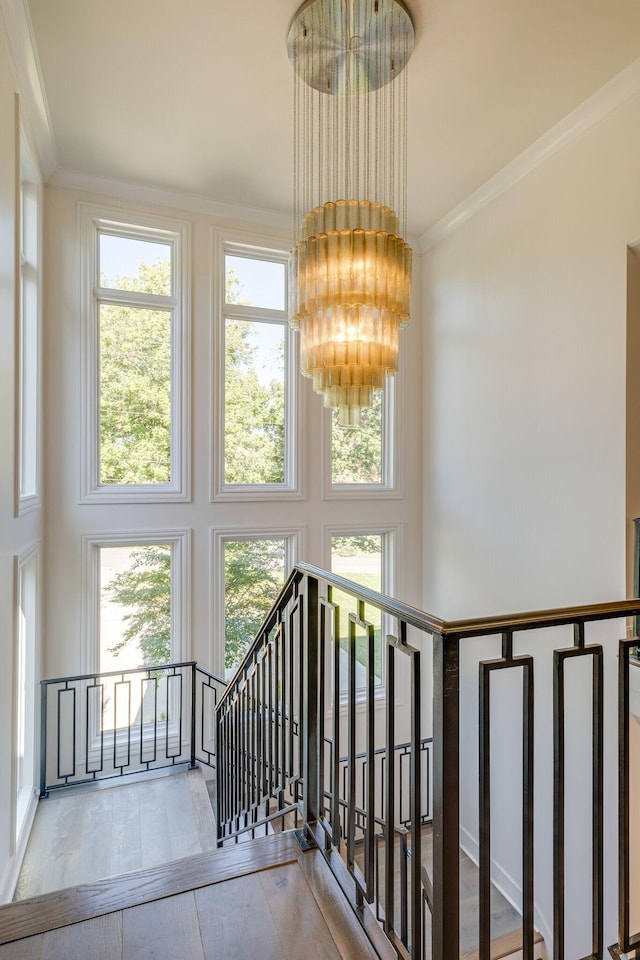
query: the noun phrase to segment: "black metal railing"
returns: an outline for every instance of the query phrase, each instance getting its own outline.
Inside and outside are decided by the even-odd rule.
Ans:
[[[496,763],[496,720],[513,727],[521,746],[506,758],[519,786],[514,792],[520,822],[510,826],[510,845],[519,851],[519,867],[514,878],[521,920],[522,960],[534,960],[536,891],[552,889],[553,929],[546,934],[553,959],[602,958],[608,930],[604,916],[604,859],[619,862],[619,951],[635,954],[640,945],[640,931],[634,934],[631,917],[631,813],[632,730],[629,663],[639,641],[632,633],[640,599],[471,620],[444,621],[307,564],[298,564],[217,707],[219,844],[265,821],[296,813],[309,836],[317,842],[368,934],[380,949],[380,929],[398,956],[450,960],[460,958],[460,829],[476,831],[479,911],[474,950],[480,960],[490,959],[492,934],[491,904],[494,840],[502,825],[495,820],[496,786],[491,777]],[[589,703],[576,724],[590,746],[589,837],[580,839],[591,894],[580,905],[580,936],[588,938],[587,948],[566,938],[568,912],[576,907],[574,895],[566,890],[568,850],[575,851],[568,782],[568,726],[573,717],[577,668],[589,674]],[[619,714],[618,814],[619,828],[617,851],[606,848],[604,822],[605,757],[613,752],[605,740],[607,710]],[[534,793],[534,772],[548,776],[553,792],[552,836],[533,835],[538,799]],[[520,700],[516,715],[506,713],[501,684],[514,679]],[[552,871],[534,870],[534,852],[540,844],[553,848]],[[432,819],[432,862],[423,853],[425,822]],[[461,797],[466,818],[474,807],[476,823],[461,823]],[[399,778],[397,755],[405,756],[405,770]],[[536,723],[543,725],[546,737],[534,737]],[[611,672],[618,672],[618,685],[610,683]],[[425,818],[424,790],[430,795]]]
[[[227,683],[200,667],[194,662],[181,663],[45,680],[41,681],[41,733],[40,796],[44,797],[53,789],[183,764],[194,766],[199,762],[215,766],[215,706]]]

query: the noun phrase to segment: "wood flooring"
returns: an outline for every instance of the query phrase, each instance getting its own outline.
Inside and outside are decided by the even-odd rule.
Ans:
[[[373,960],[376,955],[318,850],[302,853],[291,831],[216,849],[214,819],[207,785],[199,769],[90,789],[76,788],[40,802],[13,904],[0,906],[0,960],[219,960],[279,958]],[[477,867],[461,852],[460,867],[462,960],[476,960],[478,928]],[[492,959],[515,955],[521,945],[521,918],[497,890],[492,890]],[[423,861],[431,873],[431,828],[423,832]],[[382,957],[394,955],[386,938],[374,938]],[[384,850],[380,848],[381,885],[384,879]]]
[[[325,862],[318,850],[302,853],[290,833],[241,844],[232,851],[199,855],[195,874],[191,860],[72,890],[45,895],[34,901],[15,902],[0,909],[0,940],[10,940],[0,947],[0,960],[203,960],[281,960],[299,960],[375,960],[376,955],[351,911],[341,901]],[[64,919],[83,905],[87,919],[69,925]],[[55,927],[14,940],[15,935],[53,923]],[[248,873],[230,878],[225,875],[230,869],[242,869],[242,860]],[[281,861],[267,869],[258,868],[271,860]],[[22,907],[23,917],[10,916]],[[177,891],[196,882],[192,889]]]
[[[103,782],[99,788],[80,787],[54,794],[39,803],[13,899],[25,899],[51,891],[165,863],[215,849],[215,825],[206,785],[200,768],[131,782]]]

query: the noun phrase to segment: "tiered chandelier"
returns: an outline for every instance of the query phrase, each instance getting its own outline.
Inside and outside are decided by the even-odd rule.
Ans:
[[[324,396],[324,405],[337,411],[341,424],[358,426],[362,410],[373,403],[373,391],[384,388],[386,375],[398,372],[398,330],[410,320],[411,288],[411,248],[403,238],[406,221],[406,65],[413,49],[414,29],[410,14],[401,0],[307,0],[296,13],[288,35],[288,52],[294,68],[294,208],[296,244],[292,252],[289,283],[291,324],[300,330],[301,372],[313,380],[313,389]]]

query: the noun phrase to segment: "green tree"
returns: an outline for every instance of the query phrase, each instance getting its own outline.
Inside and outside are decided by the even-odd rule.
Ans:
[[[225,321],[225,482],[232,484],[284,483],[284,451],[285,419],[283,350],[272,360],[274,376],[267,382],[261,381],[256,366],[256,348],[251,341],[253,323],[236,318]]]
[[[109,599],[124,606],[127,610],[123,618],[127,625],[121,639],[108,651],[117,655],[131,641],[136,639],[145,667],[169,662],[171,658],[171,547],[167,545],[151,545],[138,548],[131,553],[129,568],[116,575],[104,590]]]
[[[158,312],[111,305],[101,324],[101,482],[166,482],[170,453],[170,337],[165,338]],[[284,481],[284,396],[282,376],[265,382],[256,369],[256,348],[251,341],[251,323],[235,318],[225,324],[225,466],[227,483],[271,483]],[[132,551],[130,568],[115,576],[104,590],[108,599],[125,607],[126,628],[120,641],[110,650],[117,655],[130,642],[136,638],[145,666],[171,660],[171,548],[151,546]],[[228,669],[238,662],[276,597],[284,578],[284,545],[281,540],[229,541],[225,551],[225,660]],[[138,276],[119,278],[109,284],[120,289],[166,294],[170,278],[168,261],[151,265],[141,265]],[[226,301],[240,303],[241,292],[236,275],[227,273]],[[274,371],[283,365],[282,352],[274,361]]]
[[[225,549],[225,668],[230,671],[240,663],[250,643],[275,600],[284,580],[284,541],[272,539],[226,541]]]
[[[117,304],[103,304],[100,311],[99,326],[100,370],[100,483],[115,484],[168,483],[171,479],[171,314],[166,310]],[[153,264],[141,264],[137,276],[116,278],[109,284],[121,290],[164,295],[170,288],[170,261],[160,260]]]
[[[108,304],[100,316],[100,379],[101,481],[107,483],[169,482],[170,478],[171,392],[171,345],[169,312]],[[225,479],[227,483],[283,483],[285,423],[283,377],[283,350],[274,358],[272,379],[260,375],[250,322],[235,318],[225,321]],[[126,632],[112,650],[116,655],[135,637],[146,666],[171,660],[171,549],[167,546],[149,546],[133,550],[131,567],[114,577],[105,589],[107,598],[125,607]],[[228,541],[225,547],[225,665],[228,670],[237,665],[276,597],[284,578],[284,542],[279,540]],[[333,424],[333,483],[381,481],[381,400],[378,394],[374,407],[364,413],[361,429],[345,429]],[[137,276],[120,278],[109,284],[119,289],[166,294],[170,289],[170,262],[141,265]],[[241,303],[241,289],[237,277],[229,271],[226,282],[226,302]],[[351,547],[366,552],[374,550],[365,536]],[[354,473],[354,457],[359,466]]]
[[[332,415],[332,484],[359,483],[382,483],[382,391],[374,391],[374,401],[372,406],[362,411],[361,427],[344,427],[339,424],[336,417]]]

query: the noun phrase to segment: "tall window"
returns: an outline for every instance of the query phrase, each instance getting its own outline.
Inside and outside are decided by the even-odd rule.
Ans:
[[[40,506],[39,475],[40,419],[39,415],[40,393],[40,316],[39,293],[39,204],[40,188],[35,166],[25,139],[22,135],[20,139],[19,231],[19,258],[17,302],[19,315],[18,330],[18,388],[17,510],[21,514]]]
[[[28,815],[30,803],[34,795],[35,775],[35,736],[37,661],[39,621],[39,562],[37,548],[17,560],[17,614],[15,671],[14,740],[16,813],[15,824],[15,842],[18,843]]]
[[[298,532],[268,533],[257,537],[240,533],[222,533],[217,530],[214,536],[218,576],[218,605],[217,632],[223,639],[225,676],[230,677],[242,660],[264,619],[277,598],[286,576],[296,561]]]
[[[185,276],[187,228],[169,229],[148,223],[125,224],[97,216],[93,208],[84,207],[87,253],[86,273],[88,334],[86,338],[87,434],[84,476],[84,499],[115,500],[188,499],[187,455],[188,445],[188,319]]]
[[[292,334],[288,326],[286,296],[286,254],[276,251],[267,251],[235,244],[221,243],[219,250],[224,276],[221,311],[216,340],[218,399],[217,435],[214,454],[215,498],[244,499],[267,499],[295,495],[296,481],[294,435],[296,374]]]
[[[85,537],[85,558],[88,580],[85,601],[85,625],[88,638],[93,638],[92,648],[87,651],[86,669],[102,672],[133,669],[179,661],[185,658],[188,633],[188,598],[189,531],[178,533],[166,531],[146,537],[123,534]]]

